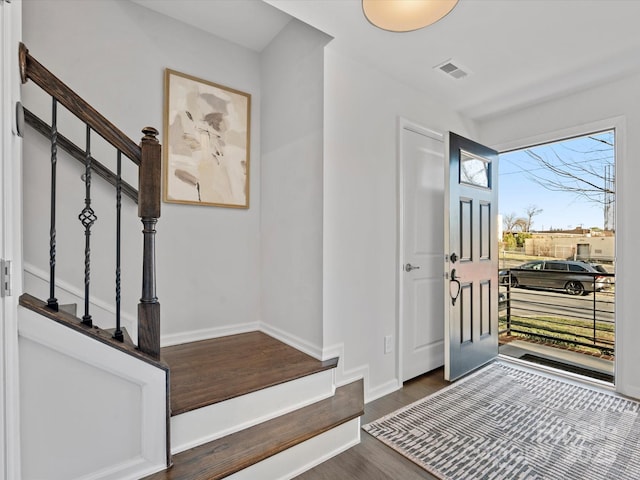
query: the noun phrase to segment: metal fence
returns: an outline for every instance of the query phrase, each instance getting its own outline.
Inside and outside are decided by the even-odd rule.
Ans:
[[[588,351],[592,349],[603,354],[613,354],[615,342],[615,274],[581,272],[579,276],[558,280],[556,273],[543,271],[538,272],[540,285],[532,286],[524,286],[516,280],[523,274],[519,268],[500,272],[500,334],[505,335],[537,339],[549,344],[558,344]],[[582,288],[577,288],[575,283],[580,283]]]

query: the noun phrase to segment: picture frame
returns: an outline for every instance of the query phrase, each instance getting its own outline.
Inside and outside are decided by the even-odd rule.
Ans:
[[[164,178],[163,198],[165,202],[249,209],[251,95],[237,90],[167,68],[165,74],[163,170]]]

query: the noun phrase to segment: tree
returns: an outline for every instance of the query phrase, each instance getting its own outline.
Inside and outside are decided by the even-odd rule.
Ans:
[[[512,213],[503,215],[503,227],[505,232],[512,232],[516,223],[517,219],[516,215],[513,211]]]
[[[514,250],[517,246],[517,241],[513,234],[511,233],[505,233],[503,237],[503,242],[505,251],[506,250]]]
[[[535,205],[531,204],[525,209],[526,217],[524,227],[524,232],[530,232],[533,221],[533,217],[543,212],[543,209],[539,208]]]
[[[560,145],[572,155],[565,156],[558,153],[558,148],[550,146],[545,150],[546,154],[539,150],[535,151],[531,148],[523,151],[538,164],[538,168],[529,168],[526,172],[529,178],[548,190],[554,191],[569,192],[598,204],[609,205],[613,202],[615,191],[614,170],[613,166],[614,154],[614,135],[612,131],[583,137],[585,141],[580,148],[572,148],[565,144]]]
[[[527,219],[520,217],[518,219],[517,217],[514,227],[514,229],[521,232],[526,232],[528,231],[527,227],[528,223]]]
[[[512,213],[503,215],[503,227],[505,233],[511,233],[521,231],[519,232],[525,231],[527,220],[521,217],[517,217],[513,211]]]

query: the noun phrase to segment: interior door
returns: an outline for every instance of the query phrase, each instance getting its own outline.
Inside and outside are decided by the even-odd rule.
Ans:
[[[401,127],[401,220],[401,251],[400,314],[402,342],[400,355],[402,360],[401,377],[404,381],[443,365],[444,361],[444,339],[443,306],[441,300],[443,293],[442,271],[443,239],[442,232],[443,228],[445,149],[442,135],[404,121]]]
[[[452,381],[474,370],[495,358],[498,353],[498,292],[497,203],[498,173],[498,152],[450,132],[448,146],[449,167],[445,196],[445,246],[447,271],[445,275],[445,379]]]

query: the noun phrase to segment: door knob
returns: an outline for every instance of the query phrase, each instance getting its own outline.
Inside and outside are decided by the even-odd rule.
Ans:
[[[416,269],[420,269],[420,266],[413,266],[409,263],[408,262],[405,266],[404,270],[407,272],[409,272]]]

